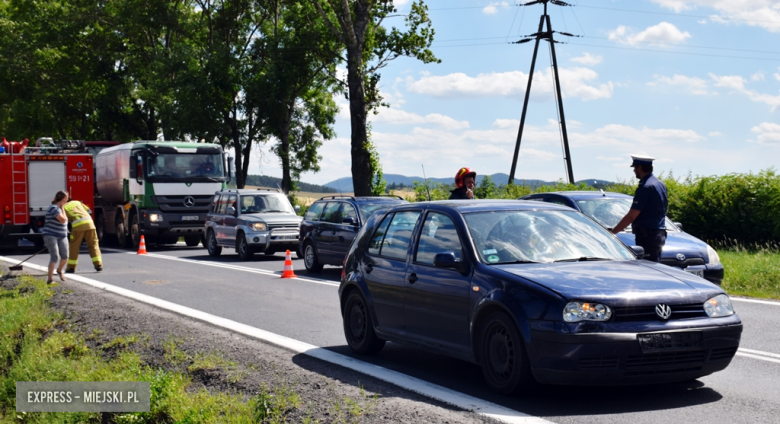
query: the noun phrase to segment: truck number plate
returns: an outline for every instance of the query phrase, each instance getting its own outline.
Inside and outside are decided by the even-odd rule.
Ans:
[[[182,220],[184,221],[188,221],[189,220],[194,221],[198,220],[199,217],[197,216],[182,216]]]

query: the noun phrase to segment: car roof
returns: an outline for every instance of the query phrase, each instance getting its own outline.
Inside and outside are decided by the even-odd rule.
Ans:
[[[375,203],[384,202],[393,203],[406,202],[406,200],[399,196],[344,196],[335,195],[331,196],[325,196],[317,200],[318,201],[340,200],[353,201],[360,203]]]
[[[435,209],[437,206],[450,207],[455,209],[462,213],[504,210],[552,210],[573,211],[571,207],[550,203],[544,203],[536,201],[524,200],[509,200],[487,199],[481,200],[449,200],[435,201],[411,203],[407,205],[393,207],[394,209],[403,208],[409,208],[413,209],[422,206],[431,206]]]
[[[579,200],[598,198],[632,198],[632,196],[626,194],[614,192],[588,191],[556,191],[558,192],[536,193],[533,195],[537,196],[541,196],[547,194],[552,194],[564,196],[572,199]]]

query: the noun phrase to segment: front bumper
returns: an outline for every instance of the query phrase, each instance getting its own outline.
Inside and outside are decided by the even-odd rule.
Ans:
[[[139,222],[143,223],[141,230],[141,234],[149,235],[176,236],[199,235],[205,234],[205,223],[207,213],[195,211],[187,213],[173,213],[169,212],[165,213],[157,210],[145,210],[140,213]],[[152,221],[150,217],[155,214],[163,218],[157,221]]]
[[[266,251],[297,250],[299,242],[299,236],[298,231],[294,232],[287,230],[271,230],[269,231],[263,231],[255,232],[247,231],[246,234],[247,243],[252,247],[258,250]]]
[[[689,328],[666,331],[651,331],[647,333],[702,332],[701,344],[694,346],[681,346],[650,352],[643,352],[636,335],[646,333],[593,333],[565,334],[554,332],[532,330],[529,356],[534,377],[542,384],[580,385],[591,386],[649,384],[682,381],[699,378],[726,368],[738,349],[742,330],[742,325],[737,316],[736,322],[727,325]]]

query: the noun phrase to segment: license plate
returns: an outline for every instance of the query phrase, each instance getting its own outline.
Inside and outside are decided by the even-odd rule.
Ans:
[[[199,216],[182,216],[182,220],[185,221],[195,221],[199,219]]]
[[[296,235],[285,235],[281,236],[274,236],[274,239],[279,240],[293,240],[298,238],[298,236]]]
[[[703,348],[703,336],[702,332],[678,332],[674,333],[659,333],[637,334],[637,339],[643,353],[694,350],[698,350]]]
[[[704,271],[702,270],[690,270],[686,269],[685,271],[699,277],[704,277]]]

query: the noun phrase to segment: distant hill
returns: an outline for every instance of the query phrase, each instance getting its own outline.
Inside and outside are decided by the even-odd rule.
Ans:
[[[383,174],[388,185],[395,183],[396,185],[413,186],[415,180],[424,183],[425,179],[418,176],[411,177],[397,174]],[[324,186],[345,192],[352,191],[353,187],[352,177],[344,177],[325,184]],[[533,179],[527,179],[515,178],[515,184],[536,187],[547,185],[553,185],[558,182]],[[590,186],[603,187],[612,183],[608,181],[595,179],[586,179],[575,182],[578,184],[583,182]],[[490,175],[496,185],[505,185],[508,181],[508,174],[502,173],[498,173]],[[453,177],[445,178],[428,178],[428,182],[434,182],[451,185],[455,182]],[[484,176],[478,174],[476,179],[477,185],[481,182]]]
[[[262,175],[248,175],[247,178],[246,185],[276,188],[281,186],[281,179],[279,178]],[[301,189],[299,191],[321,193],[338,193],[337,189],[332,188],[319,185],[297,182],[296,185]],[[350,190],[351,192],[351,185]]]

